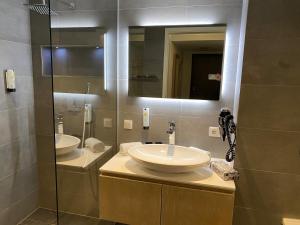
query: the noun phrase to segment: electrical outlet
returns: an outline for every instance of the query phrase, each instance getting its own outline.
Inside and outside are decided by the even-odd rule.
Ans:
[[[131,120],[124,120],[124,129],[131,130],[133,129],[133,121]]]
[[[209,136],[212,137],[220,138],[221,137],[219,127],[209,127]]]
[[[103,123],[105,128],[112,128],[112,119],[110,118],[104,118],[104,119]]]

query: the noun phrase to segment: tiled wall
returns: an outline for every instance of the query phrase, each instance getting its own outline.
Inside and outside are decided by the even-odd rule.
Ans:
[[[296,0],[285,1],[281,0],[249,0],[249,11],[246,35],[245,51],[238,123],[237,158],[235,166],[241,174],[237,186],[235,216],[235,225],[280,225],[282,217],[300,218],[300,129],[300,76],[300,66],[299,62],[300,56],[300,2]]]
[[[217,120],[220,109],[225,106],[233,109],[234,104],[235,86],[239,47],[240,27],[242,8],[242,0],[216,0],[212,1],[202,0],[157,1],[138,0],[120,0],[119,29],[119,69],[118,73],[119,77],[119,127],[118,142],[145,141],[159,141],[168,142],[168,136],[166,133],[168,126],[168,121],[175,120],[177,124],[176,139],[177,144],[197,147],[211,151],[214,157],[224,157],[227,145],[219,139],[208,137],[208,130],[209,126],[218,126]],[[168,100],[148,98],[140,98],[128,97],[128,26],[175,25],[190,25],[192,24],[227,24],[227,28],[224,72],[224,76],[221,101],[217,101]],[[142,107],[150,107],[151,119],[150,131],[143,131],[142,126]],[[123,130],[123,119],[128,119],[133,120],[133,130]]]
[[[37,168],[36,145],[34,122],[33,78],[31,56],[29,10],[23,6],[22,2],[17,0],[1,0],[0,5],[0,86],[0,128],[1,132],[0,139],[0,224],[10,225],[14,225],[35,209],[38,203],[38,181]],[[4,69],[14,69],[16,73],[17,93],[7,94],[4,85]]]

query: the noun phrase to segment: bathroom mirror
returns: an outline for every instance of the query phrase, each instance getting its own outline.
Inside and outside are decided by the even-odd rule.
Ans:
[[[53,84],[55,92],[72,93],[85,93],[103,95],[105,92],[105,65],[104,67],[105,59],[105,31],[101,28],[51,28],[52,38],[52,46],[41,46],[42,66],[42,72],[43,76],[49,76],[53,72]],[[52,58],[52,65],[51,62],[51,56]]]
[[[219,100],[222,78],[222,72],[226,26],[158,26],[136,27],[129,27],[129,96],[142,97],[168,98],[185,99]]]

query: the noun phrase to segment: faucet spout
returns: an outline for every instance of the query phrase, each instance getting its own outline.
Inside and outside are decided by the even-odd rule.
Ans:
[[[56,119],[57,129],[57,133],[61,135],[62,134],[64,134],[64,130],[63,125],[64,127],[63,122],[63,114],[56,114]]]

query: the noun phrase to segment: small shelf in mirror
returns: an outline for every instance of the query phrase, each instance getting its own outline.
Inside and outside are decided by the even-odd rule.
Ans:
[[[105,39],[105,34],[103,29],[99,28],[55,28],[51,30],[52,34],[52,46],[41,46],[42,76],[53,76],[53,84],[55,92],[72,93],[85,93],[101,95],[105,95],[105,64],[106,60]]]

